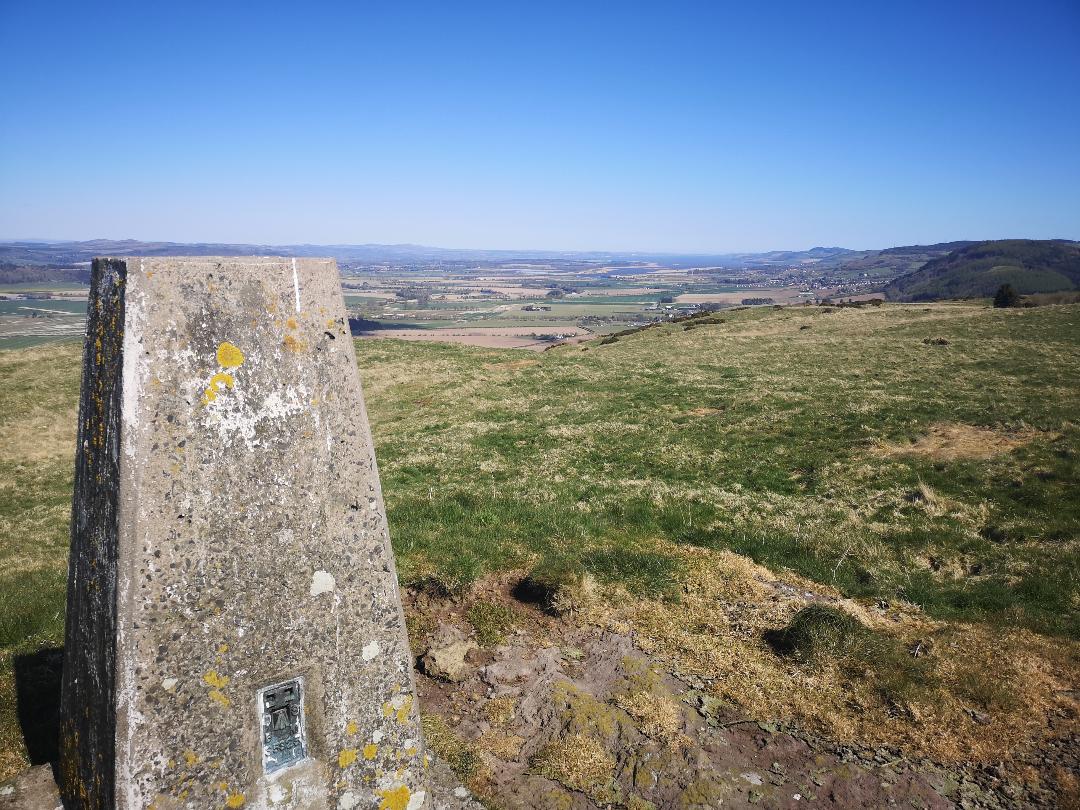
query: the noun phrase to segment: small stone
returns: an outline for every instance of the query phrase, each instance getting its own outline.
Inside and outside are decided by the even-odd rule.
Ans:
[[[472,668],[466,661],[466,657],[471,650],[478,649],[477,644],[454,627],[447,625],[441,625],[432,640],[427,650],[420,660],[421,667],[424,673],[431,677],[453,682],[461,682],[467,678]]]

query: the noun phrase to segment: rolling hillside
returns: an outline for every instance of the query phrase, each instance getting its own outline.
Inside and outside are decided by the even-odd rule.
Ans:
[[[1009,284],[1020,294],[1054,292],[1080,288],[1080,243],[1063,240],[996,240],[976,243],[955,250],[945,256],[929,261],[920,269],[897,278],[884,289],[889,299],[904,301],[920,301],[944,299],[990,297],[1002,284]]]
[[[441,343],[359,340],[357,348],[412,640],[419,655],[444,622],[477,636],[487,662],[512,644],[524,662],[546,650],[594,681],[551,687],[545,731],[529,725],[515,699],[486,699],[476,676],[462,685],[424,680],[427,739],[492,806],[515,806],[502,791],[542,784],[562,796],[585,785],[597,799],[574,807],[611,805],[612,784],[655,796],[668,782],[638,786],[616,776],[638,772],[623,736],[685,729],[683,716],[720,711],[726,758],[795,726],[879,758],[872,773],[926,756],[957,769],[991,761],[1017,791],[1061,791],[1041,750],[1075,751],[1080,624],[1078,614],[1080,431],[1075,422],[1080,386],[1080,305],[1005,310],[967,304],[734,309],[532,354]],[[80,360],[77,342],[0,353],[0,688],[0,779],[20,771],[34,754],[23,747],[15,693],[35,677],[27,668],[61,642]],[[773,743],[764,762],[785,762],[793,793],[831,784],[816,751],[789,762]],[[712,776],[674,761],[652,766],[674,780],[689,772],[714,779],[692,795],[736,796],[744,769]],[[574,750],[590,751],[598,776],[586,785],[574,776]],[[616,668],[645,655],[647,667],[599,685],[606,661]],[[525,745],[567,728],[576,747]],[[842,625],[817,635],[799,630],[807,616]],[[887,806],[884,795],[854,800],[845,806]],[[488,780],[486,766],[524,776]]]

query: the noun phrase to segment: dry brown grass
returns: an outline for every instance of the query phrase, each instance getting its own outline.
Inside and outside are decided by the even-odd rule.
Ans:
[[[525,742],[524,738],[515,734],[509,734],[498,731],[489,731],[481,736],[477,745],[483,750],[504,761],[516,760],[520,755]]]
[[[583,734],[572,734],[549,743],[534,757],[531,764],[536,772],[571,789],[580,791],[598,803],[603,804],[612,801],[613,784],[616,762],[611,753],[596,738]]]
[[[640,730],[647,736],[659,739],[669,739],[679,732],[682,724],[682,714],[677,705],[669,698],[646,690],[628,695],[616,697],[615,703],[632,717]]]
[[[505,728],[513,722],[517,713],[518,703],[515,698],[508,696],[493,698],[486,703],[484,708],[489,722],[496,728]]]
[[[876,452],[882,456],[903,455],[917,455],[944,461],[988,459],[1025,445],[1045,434],[1029,429],[1007,431],[954,423],[940,423],[930,427],[929,431],[909,444],[891,444],[883,442],[876,445]],[[1052,439],[1052,435],[1044,437]]]
[[[1020,630],[1004,632],[982,626],[931,621],[914,606],[898,603],[883,607],[843,598],[832,589],[789,574],[777,574],[733,553],[672,546],[667,549],[685,562],[684,590],[678,602],[628,599],[624,592],[594,602],[588,618],[619,632],[633,631],[637,645],[676,672],[701,677],[711,684],[711,691],[755,720],[794,719],[808,729],[849,744],[897,746],[910,755],[927,755],[946,762],[1004,760],[1015,747],[1047,736],[1049,715],[1080,717],[1080,703],[1068,690],[1077,666],[1075,645]],[[810,669],[777,655],[762,639],[766,630],[784,627],[798,610],[815,601],[830,604],[856,617],[866,626],[932,657],[933,681],[898,700],[883,698],[872,681],[830,663]],[[633,702],[618,703],[637,720],[645,717],[644,711],[631,711]]]

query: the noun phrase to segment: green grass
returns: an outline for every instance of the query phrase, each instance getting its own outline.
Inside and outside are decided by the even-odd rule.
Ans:
[[[843,309],[808,307],[731,310],[698,319],[690,331],[681,322],[644,329],[602,346],[598,340],[536,354],[447,344],[381,340],[356,343],[401,579],[459,592],[486,573],[515,568],[571,583],[586,576],[648,598],[678,600],[681,569],[669,543],[733,550],[776,570],[789,569],[855,597],[911,601],[938,619],[1025,628],[1064,639],[1080,639],[1080,425],[1080,304],[999,311],[973,304]],[[0,353],[0,560],[0,705],[13,706],[13,656],[62,642],[64,580],[80,358],[78,346],[69,343]],[[881,451],[881,445],[904,447],[938,424],[975,426],[1026,438],[1011,450],[988,458],[955,458]],[[0,712],[0,772],[10,773],[22,763],[13,710]],[[489,640],[505,631],[500,616],[476,615]],[[979,678],[973,678],[973,701],[1000,701]],[[948,345],[924,344],[937,336]]]
[[[471,604],[466,613],[466,620],[473,626],[478,644],[482,647],[491,647],[503,642],[508,632],[512,629],[514,622],[514,614],[513,609],[504,604],[486,601],[478,601]]]
[[[457,346],[363,343],[359,350],[402,578],[441,577],[453,590],[492,570],[551,557],[643,594],[664,594],[678,575],[654,539],[734,550],[773,568],[788,568],[854,596],[910,600],[940,618],[982,621],[1072,637],[1080,635],[1076,611],[1080,493],[1077,459],[1080,431],[1073,423],[1080,396],[1080,307],[1054,307],[1004,313],[977,306],[941,305],[831,311],[816,307],[725,312],[686,332],[681,324],[663,325],[620,338],[613,344],[547,351],[529,368],[499,368],[522,355]],[[961,460],[875,453],[877,442],[908,443],[939,423],[1031,431],[1031,443],[991,459]],[[936,513],[909,497],[923,483],[946,505]],[[648,559],[612,563],[612,550]],[[926,337],[947,337],[949,346],[926,346]]]

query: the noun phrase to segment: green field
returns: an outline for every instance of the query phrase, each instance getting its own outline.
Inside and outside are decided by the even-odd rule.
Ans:
[[[770,566],[785,566],[853,595],[906,598],[934,615],[1015,624],[1073,638],[1080,636],[1080,615],[1075,611],[1080,527],[1080,432],[1071,422],[1080,404],[1080,309],[1067,307],[1004,314],[976,306],[936,306],[922,309],[746,311],[654,328],[603,345],[545,353],[532,365],[517,367],[518,354],[441,345],[359,344],[395,541],[405,581],[435,576],[454,589],[499,566],[517,565],[535,555],[572,553],[599,578],[624,577],[646,592],[659,592],[673,583],[673,563],[648,547],[650,537],[740,552]],[[876,452],[880,442],[902,447],[941,423],[1031,437],[1003,456],[945,460],[929,453]],[[928,508],[917,492],[922,485],[948,507]],[[922,342],[945,337],[946,347]]]
[[[1002,684],[1026,666],[1076,674],[1080,611],[1080,305],[1000,311],[975,303],[852,309],[805,307],[732,310],[536,354],[433,343],[359,341],[357,348],[401,581],[439,593],[465,593],[471,584],[498,570],[545,571],[573,580],[584,574],[652,616],[679,617],[705,567],[755,560],[754,576],[798,582],[887,617],[897,633],[936,633],[940,695],[1009,719],[1049,711],[1026,692],[997,693],[956,661],[966,639],[988,640]],[[13,697],[15,656],[60,643],[79,363],[77,345],[0,352],[0,560],[0,778],[24,765]],[[941,726],[919,714],[921,727],[987,735],[941,708]],[[772,656],[757,631],[726,644],[764,661]],[[914,730],[913,720],[893,713],[878,725]],[[640,613],[641,634],[664,640]],[[1052,690],[1046,677],[1029,689]]]

